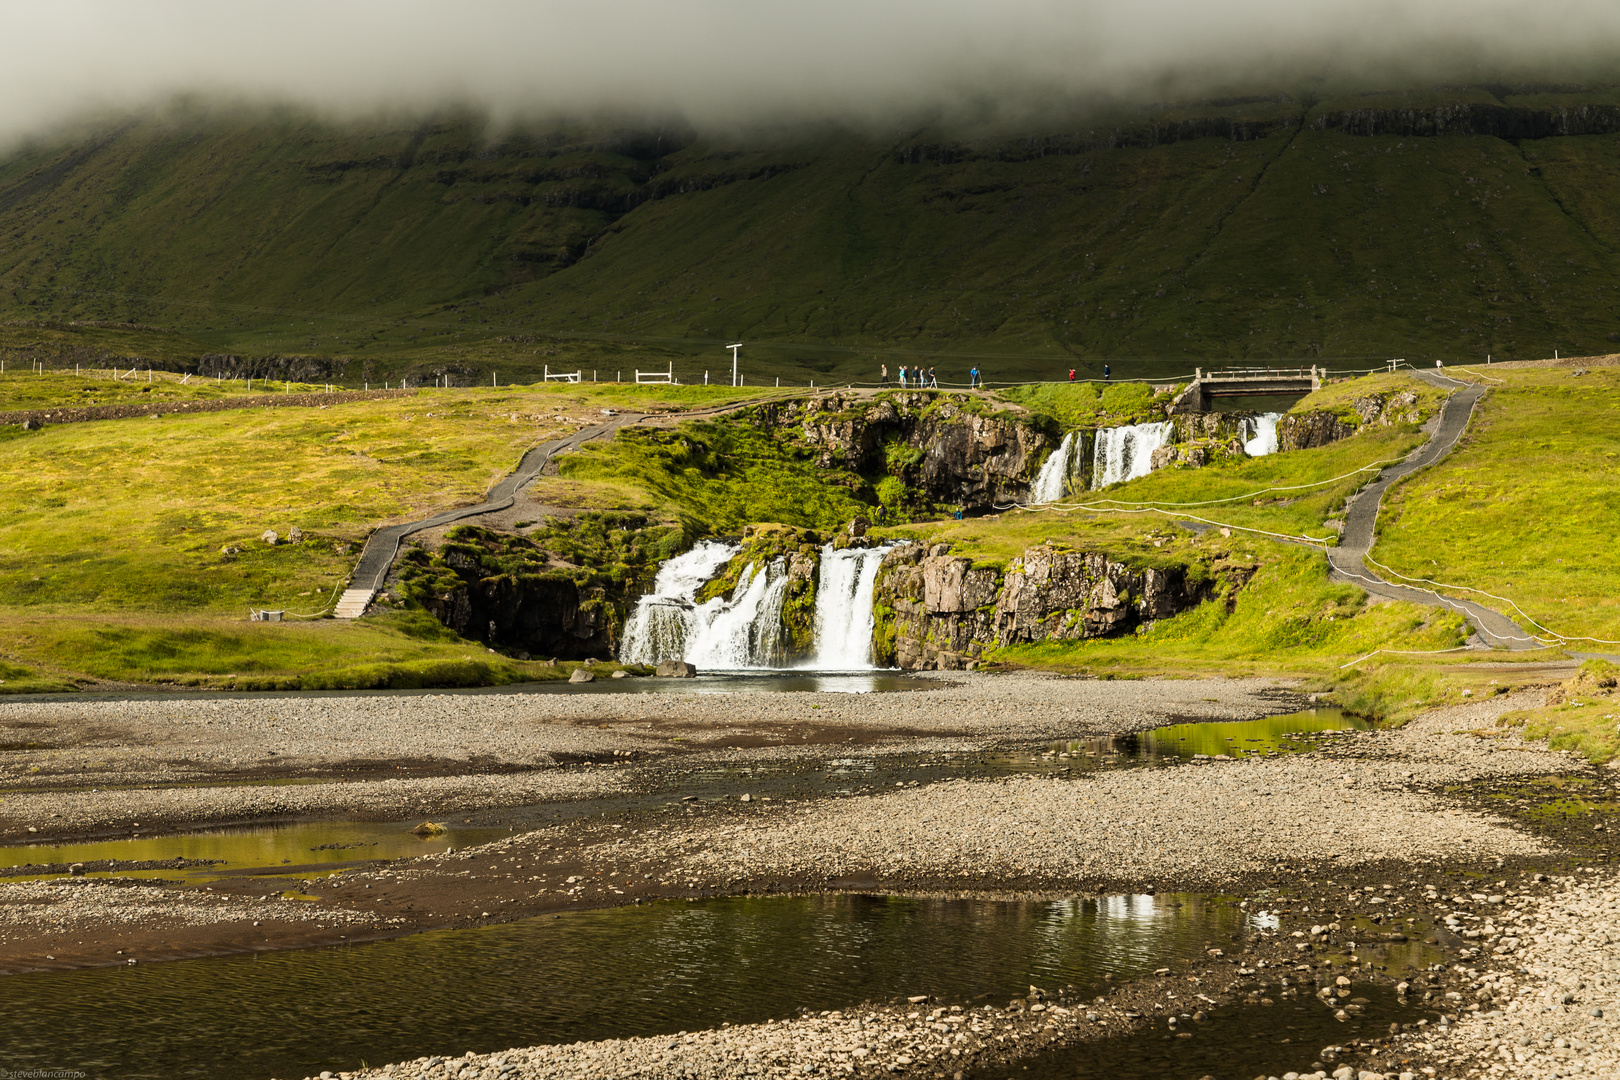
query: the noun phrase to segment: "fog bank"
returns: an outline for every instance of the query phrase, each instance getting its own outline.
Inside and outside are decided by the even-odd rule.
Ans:
[[[1184,96],[1270,77],[1436,81],[1486,75],[1569,79],[1620,54],[1620,5],[1610,0],[1205,0],[821,0],[814,4],[748,0],[597,4],[482,0],[449,5],[409,0],[285,0],[248,6],[180,0],[6,2],[6,50],[0,69],[0,139],[30,133],[89,109],[139,107],[180,93],[291,102],[340,113],[464,104],[507,115],[607,110],[684,116],[700,125],[827,117],[877,120],[929,110],[1011,111],[1068,99]]]

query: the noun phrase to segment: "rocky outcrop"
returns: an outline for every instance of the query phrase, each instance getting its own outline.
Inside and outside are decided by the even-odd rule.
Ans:
[[[1211,594],[1211,578],[1184,566],[1134,568],[1100,553],[1071,551],[1047,545],[1030,549],[1005,570],[950,554],[945,544],[926,550],[911,544],[891,552],[883,562],[877,581],[875,651],[877,662],[907,669],[962,669],[978,661],[984,648],[1056,639],[1076,639],[1115,636],[1196,606]]]
[[[618,628],[614,610],[601,588],[583,589],[565,575],[535,574],[474,577],[475,567],[463,568],[472,580],[459,577],[441,583],[421,600],[423,607],[447,627],[463,637],[502,647],[514,653],[570,659],[585,659],[615,655]],[[446,560],[454,564],[454,553]]]
[[[1285,414],[1278,422],[1278,446],[1280,451],[1306,449],[1324,446],[1354,434],[1357,428],[1337,413],[1325,411],[1312,411],[1298,414]]]
[[[1390,426],[1402,423],[1420,423],[1424,421],[1418,393],[1413,390],[1402,390],[1391,393],[1371,393],[1355,399],[1347,408],[1336,410],[1317,410],[1286,414],[1278,422],[1278,448],[1283,451],[1320,447],[1350,436],[1367,426]]]
[[[871,400],[835,394],[759,407],[757,416],[764,425],[791,428],[816,455],[822,468],[839,468],[869,476],[881,474],[894,477],[923,500],[977,511],[1028,499],[1030,485],[1041,461],[1060,441],[1060,434],[1015,413],[986,413],[980,400],[965,394],[891,393]]]
[[[1169,417],[1174,429],[1169,440],[1154,451],[1150,460],[1152,471],[1175,467],[1200,467],[1221,459],[1246,457],[1243,426],[1257,415],[1251,412],[1178,412]]]

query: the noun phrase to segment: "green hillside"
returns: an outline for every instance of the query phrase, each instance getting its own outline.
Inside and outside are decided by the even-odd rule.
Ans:
[[[349,382],[458,372],[467,382],[555,367],[594,369],[601,378],[673,360],[688,379],[730,366],[720,345],[741,339],[753,377],[869,379],[880,362],[932,361],[951,380],[976,361],[993,380],[1048,378],[1113,359],[1116,374],[1169,374],[1228,359],[1318,359],[1348,369],[1388,358],[1467,360],[1608,352],[1620,329],[1612,298],[1620,280],[1620,90],[1476,89],[1340,96],[1313,102],[1286,97],[1057,121],[1024,131],[864,133],[828,126],[749,136],[559,125],[496,131],[474,116],[336,127],[290,112],[250,114],[182,110],[12,151],[0,164],[0,346],[12,357],[138,355],[191,364],[207,353],[301,358],[300,377]]]

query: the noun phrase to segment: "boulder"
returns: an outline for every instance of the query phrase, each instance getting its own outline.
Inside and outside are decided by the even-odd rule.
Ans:
[[[581,667],[575,669],[571,674],[568,681],[571,683],[587,683],[595,681],[596,677],[594,673],[585,668]]]
[[[656,677],[675,678],[694,678],[698,673],[696,667],[684,661],[678,660],[663,660],[656,666],[655,673]]]
[[[279,541],[279,535],[273,530],[266,530],[261,536],[262,541],[271,546],[276,546]]]
[[[619,669],[612,672],[610,678],[615,679],[623,679],[631,677],[630,673],[622,669]]]
[[[287,535],[287,542],[291,544],[301,544],[305,536],[297,526],[293,526],[289,531]]]

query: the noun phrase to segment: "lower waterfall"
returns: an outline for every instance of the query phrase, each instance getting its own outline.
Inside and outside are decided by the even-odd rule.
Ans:
[[[1071,432],[1064,436],[1060,445],[1045,461],[1038,473],[1031,490],[1031,502],[1038,504],[1055,502],[1066,494],[1067,484],[1075,435]]]
[[[717,597],[695,608],[683,658],[703,670],[729,670],[783,667],[788,660],[781,621],[785,592],[789,582],[785,559],[776,559],[764,565],[750,564],[743,572],[730,598]]]
[[[628,618],[619,658],[629,664],[654,664],[667,659],[684,659],[702,671],[786,668],[802,664],[810,669],[847,671],[872,668],[873,596],[880,563],[895,544],[875,548],[835,550],[830,543],[821,549],[814,613],[814,648],[810,658],[792,657],[782,619],[786,593],[791,580],[785,558],[747,566],[729,597],[717,597],[698,605],[695,594],[741,551],[739,544],[704,540],[689,551],[664,563],[656,576],[652,591],[641,598]]]
[[[1093,474],[1093,487],[1098,488],[1147,475],[1151,469],[1152,453],[1166,442],[1173,426],[1169,421],[1111,428],[1098,429],[1096,433]]]
[[[1277,426],[1282,414],[1273,412],[1267,412],[1242,422],[1242,432],[1245,452],[1252,457],[1268,455],[1277,452],[1278,446]]]
[[[688,551],[665,562],[659,570],[651,591],[639,599],[627,622],[620,651],[624,663],[655,664],[662,659],[683,659],[696,622],[695,595],[699,588],[714,577],[741,549],[738,544],[704,539]]]
[[[883,558],[895,545],[876,548],[835,550],[828,544],[823,548],[818,576],[814,627],[817,648],[813,665],[817,668],[839,670],[872,668],[873,596],[878,571]]]

